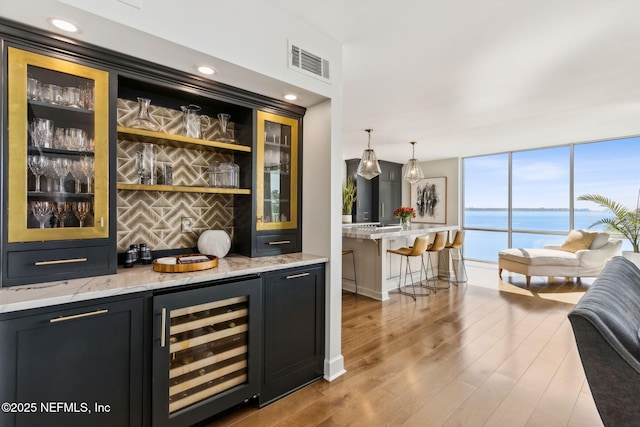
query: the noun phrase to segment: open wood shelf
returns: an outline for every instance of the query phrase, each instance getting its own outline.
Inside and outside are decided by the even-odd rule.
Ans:
[[[179,147],[192,146],[196,146],[205,149],[221,149],[242,152],[252,152],[251,147],[227,142],[200,139],[183,136],[145,130],[141,129],[137,129],[117,126],[118,136],[133,142],[145,142],[173,146]]]
[[[169,185],[151,185],[137,184],[117,183],[117,190],[144,191],[178,192],[197,193],[222,194],[232,194],[247,195],[251,194],[251,189],[231,188],[223,188],[207,187],[191,186]]]

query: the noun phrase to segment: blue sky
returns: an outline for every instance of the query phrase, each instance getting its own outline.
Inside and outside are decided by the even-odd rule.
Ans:
[[[578,144],[574,145],[574,163],[575,182],[574,197],[587,193],[604,195],[631,208],[636,206],[640,182],[640,138],[636,137],[602,142]],[[526,208],[569,208],[570,146],[565,146],[513,153],[513,184],[514,190],[513,207]],[[466,207],[507,207],[508,187],[508,153],[470,158],[464,160],[464,203]],[[594,203],[575,201],[575,208],[599,209]]]

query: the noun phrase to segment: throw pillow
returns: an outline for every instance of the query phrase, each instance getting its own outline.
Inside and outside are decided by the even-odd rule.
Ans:
[[[591,243],[598,233],[594,232],[592,233],[580,230],[571,230],[565,241],[560,248],[561,250],[575,253],[576,251],[590,248]]]

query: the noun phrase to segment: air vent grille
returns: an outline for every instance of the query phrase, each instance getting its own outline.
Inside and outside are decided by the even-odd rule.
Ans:
[[[330,61],[307,51],[295,45],[291,44],[290,47],[290,61],[289,63],[291,68],[307,73],[320,78],[326,81],[330,80]]]

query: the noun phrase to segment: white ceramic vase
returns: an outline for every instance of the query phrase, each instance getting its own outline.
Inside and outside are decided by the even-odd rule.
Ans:
[[[352,215],[342,215],[342,222],[343,224],[352,223]]]
[[[199,236],[197,245],[199,253],[207,255],[213,255],[219,258],[225,257],[229,251],[231,244],[229,235],[224,230],[206,230]]]

